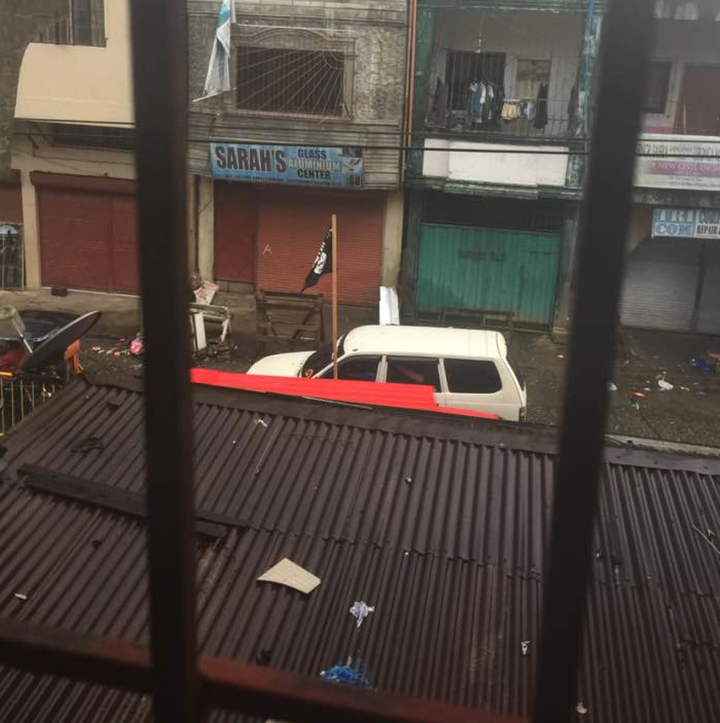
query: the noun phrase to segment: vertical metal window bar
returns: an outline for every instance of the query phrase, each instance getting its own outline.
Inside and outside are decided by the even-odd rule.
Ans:
[[[148,543],[150,588],[151,651],[155,722],[182,723],[198,719],[198,687],[195,608],[195,545],[193,529],[192,449],[189,376],[190,346],[187,300],[186,156],[187,142],[187,21],[185,0],[131,0],[133,72],[137,137],[136,152],[140,270],[145,338],[145,380],[146,483],[148,503]]]
[[[612,0],[608,13],[602,39],[596,114],[592,132],[592,146],[582,214],[577,285],[565,392],[560,454],[554,500],[548,572],[543,609],[544,619],[533,722],[538,723],[559,723],[575,716],[577,682],[588,582],[591,571],[591,549],[608,403],[607,384],[612,370],[616,341],[620,289],[632,194],[635,148],[640,124],[652,38],[652,0]]]

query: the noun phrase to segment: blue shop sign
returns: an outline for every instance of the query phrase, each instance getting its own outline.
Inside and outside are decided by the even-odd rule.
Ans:
[[[656,208],[653,212],[653,219],[652,236],[656,238],[676,237],[706,239],[720,239],[720,209],[686,209]]]
[[[361,188],[363,184],[363,150],[358,148],[305,147],[282,145],[211,143],[211,161],[213,176],[217,178],[267,183]]]

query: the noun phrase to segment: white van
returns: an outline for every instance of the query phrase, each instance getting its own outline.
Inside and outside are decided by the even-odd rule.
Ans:
[[[435,387],[438,404],[442,406],[468,409],[495,414],[506,420],[525,421],[527,405],[525,382],[520,368],[508,357],[506,341],[502,334],[493,331],[406,326],[361,326],[347,333],[338,342],[338,376],[343,380],[424,384]],[[256,362],[249,370],[249,374],[280,376],[296,376],[331,379],[333,375],[331,345],[327,344],[315,352],[299,352],[271,355]]]

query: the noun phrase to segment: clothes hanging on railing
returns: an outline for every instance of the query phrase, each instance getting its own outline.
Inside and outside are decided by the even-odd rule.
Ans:
[[[497,125],[498,124],[504,104],[505,97],[504,92],[504,86],[501,84],[495,88],[494,100],[493,119]]]
[[[438,77],[437,81],[431,109],[429,116],[429,121],[434,124],[442,126],[446,126],[447,108],[447,85]]]
[[[493,117],[495,92],[492,83],[486,83],[486,99],[483,107],[482,118],[483,122],[487,122],[491,121]]]
[[[536,104],[537,104],[533,125],[537,129],[544,129],[548,122],[548,93],[549,89],[547,84],[541,84],[538,92]]]
[[[501,111],[501,116],[504,121],[508,122],[513,121],[519,118],[521,114],[520,105],[519,101],[507,100],[503,103]]]
[[[485,84],[481,81],[476,84],[473,100],[473,123],[482,123],[483,117],[484,107],[486,103],[487,95],[487,89]]]

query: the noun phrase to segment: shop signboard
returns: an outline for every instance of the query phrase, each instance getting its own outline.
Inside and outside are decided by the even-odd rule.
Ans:
[[[656,208],[653,212],[653,218],[652,237],[657,238],[677,237],[703,239],[715,239],[720,240],[720,209],[690,209]]]
[[[264,183],[362,188],[363,184],[363,152],[361,148],[348,147],[336,148],[331,147],[221,143],[210,143],[212,173],[214,178]]]
[[[635,175],[635,185],[639,187],[720,191],[720,142],[703,136],[689,136],[662,134],[642,135],[638,142]]]

